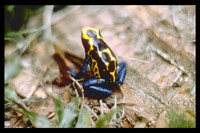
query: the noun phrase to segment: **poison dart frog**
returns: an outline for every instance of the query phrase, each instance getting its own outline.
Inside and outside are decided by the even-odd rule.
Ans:
[[[84,27],[83,27],[81,31],[82,41],[85,51],[85,58],[83,62],[83,64],[79,72],[78,73],[72,72],[68,72],[70,75],[76,79],[80,79],[86,72],[88,65],[90,66],[91,71],[94,76],[95,77],[88,80],[83,83],[84,95],[85,96],[96,99],[103,99],[109,97],[112,93],[112,88],[123,84],[126,74],[127,69],[126,64],[123,60],[119,63],[118,64],[117,59],[113,52],[110,48],[106,43],[99,30],[91,27],[86,26]]]

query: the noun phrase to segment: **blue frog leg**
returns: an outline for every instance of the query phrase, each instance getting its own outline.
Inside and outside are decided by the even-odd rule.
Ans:
[[[124,82],[124,81],[127,71],[127,67],[125,62],[123,61],[119,63],[118,66],[118,82],[121,86]]]
[[[67,74],[68,73],[73,77],[76,79],[80,79],[86,72],[89,61],[89,57],[86,57],[83,62],[83,64],[79,72],[78,73],[72,72],[68,72],[67,70]]]
[[[107,87],[107,81],[106,83],[105,79],[98,79],[92,78],[94,79],[90,79],[83,83],[84,95],[91,98],[98,99],[102,99],[106,98],[112,94],[112,91],[108,89],[104,88],[105,84],[106,84]]]

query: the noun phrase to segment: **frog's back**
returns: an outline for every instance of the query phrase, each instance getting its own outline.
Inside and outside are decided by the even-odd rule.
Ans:
[[[107,44],[101,40],[100,41],[97,37],[94,42],[94,50],[89,53],[91,54],[87,55],[90,57],[90,67],[95,77],[98,78],[106,79],[107,81],[114,82],[116,81],[117,73],[116,75],[117,65],[117,60],[114,54]]]

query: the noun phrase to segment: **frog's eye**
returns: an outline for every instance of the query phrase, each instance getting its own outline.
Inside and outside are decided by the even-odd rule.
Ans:
[[[91,30],[87,30],[87,35],[92,38],[96,38],[97,36],[97,35],[96,31]]]

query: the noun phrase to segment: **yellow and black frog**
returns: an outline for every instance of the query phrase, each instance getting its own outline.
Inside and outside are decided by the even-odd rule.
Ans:
[[[86,26],[84,27],[83,27],[81,31],[82,41],[85,51],[85,58],[83,62],[83,64],[79,72],[77,73],[68,71],[69,74],[76,79],[80,79],[86,72],[88,65],[90,65],[90,68],[94,77],[94,78],[88,80],[83,83],[84,95],[85,96],[92,98],[99,99],[103,99],[109,97],[112,93],[112,89],[118,85],[122,85],[124,81],[126,74],[127,70],[126,63],[123,61],[119,63],[118,64],[117,59],[113,52],[110,48],[106,43],[99,30],[91,27]]]

